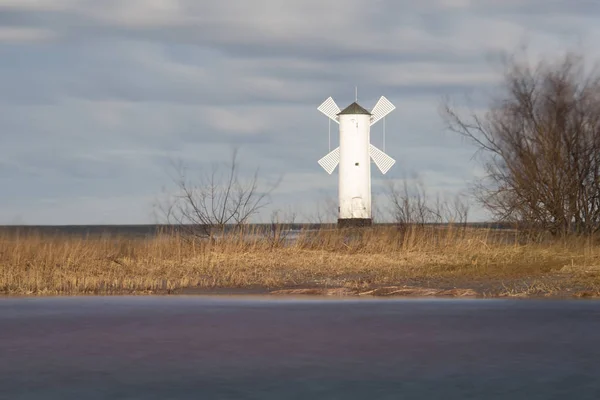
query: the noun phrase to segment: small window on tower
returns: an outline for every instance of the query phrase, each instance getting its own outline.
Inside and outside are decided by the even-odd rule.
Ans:
[[[357,162],[356,161],[355,166],[359,166],[359,163]]]

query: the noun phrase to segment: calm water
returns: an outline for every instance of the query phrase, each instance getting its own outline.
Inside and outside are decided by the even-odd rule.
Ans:
[[[15,399],[379,399],[600,399],[600,302],[583,301],[365,300],[357,301],[182,297],[95,297],[90,298],[0,299],[0,399]]]

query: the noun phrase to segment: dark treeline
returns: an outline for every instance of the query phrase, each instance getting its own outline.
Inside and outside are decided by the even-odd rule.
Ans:
[[[176,225],[154,224],[146,225],[14,225],[0,226],[0,234],[21,234],[26,235],[33,234],[72,235],[84,237],[89,236],[100,236],[104,235],[113,236],[152,237],[162,233],[188,232],[191,227],[183,227]],[[295,231],[306,230],[332,229],[336,228],[336,224],[301,223],[283,224],[266,224],[247,224],[246,229],[250,232],[260,232],[269,231],[275,228]],[[514,228],[514,224],[490,222],[475,222],[466,224],[467,227],[478,228],[501,229],[510,229]],[[381,223],[373,225],[376,227],[391,227],[398,225],[394,223]],[[225,231],[235,229],[237,225],[225,226]],[[427,225],[444,227],[450,224],[438,224],[432,223]]]

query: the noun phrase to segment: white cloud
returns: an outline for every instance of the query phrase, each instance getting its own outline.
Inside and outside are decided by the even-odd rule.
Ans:
[[[18,28],[4,27],[0,27],[0,44],[5,43],[11,44],[41,42],[55,39],[58,35],[53,31],[42,29],[28,28],[16,27]]]
[[[47,11],[68,10],[83,4],[84,2],[80,0],[0,0],[0,8],[11,10]]]
[[[259,134],[270,125],[270,121],[267,115],[262,114],[260,110],[252,109],[247,109],[214,107],[205,107],[202,111],[204,118],[208,125],[217,131],[226,133],[243,134]]]

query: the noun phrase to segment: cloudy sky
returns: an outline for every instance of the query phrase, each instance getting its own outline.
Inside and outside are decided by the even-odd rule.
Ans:
[[[460,96],[492,90],[499,76],[490,59],[501,50],[510,51],[525,41],[534,54],[549,54],[575,45],[596,57],[600,3],[596,0],[257,0],[0,0],[0,224],[129,224],[154,222],[152,205],[164,188],[170,190],[169,165],[178,160],[186,164],[191,175],[205,170],[208,164],[227,159],[233,147],[240,147],[240,162],[245,169],[260,167],[265,181],[284,176],[262,218],[275,208],[290,210],[309,216],[326,197],[336,197],[337,179],[323,171],[316,161],[328,152],[328,120],[315,108],[330,95],[343,107],[353,101],[355,84],[359,89],[359,103],[370,109],[383,94],[398,107],[386,120],[386,152],[398,161],[384,179],[396,179],[416,173],[432,193],[450,195],[464,190],[479,172],[471,146],[444,130],[437,108],[443,95]],[[372,131],[374,145],[381,146],[381,122]],[[381,191],[383,177],[374,169],[374,191]],[[482,220],[486,215],[475,208],[474,216]]]

